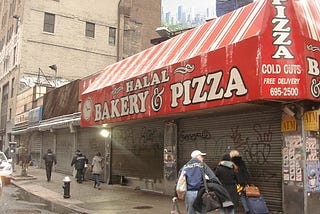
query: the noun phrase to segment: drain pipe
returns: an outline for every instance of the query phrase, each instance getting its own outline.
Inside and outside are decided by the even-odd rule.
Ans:
[[[117,39],[117,54],[116,58],[117,62],[121,60],[122,60],[123,54],[123,31],[124,21],[121,17],[121,13],[123,10],[119,9],[122,7],[123,3],[123,1],[121,0],[119,0],[118,5],[118,22]],[[120,48],[121,45],[121,49]],[[121,51],[121,54],[120,52]]]

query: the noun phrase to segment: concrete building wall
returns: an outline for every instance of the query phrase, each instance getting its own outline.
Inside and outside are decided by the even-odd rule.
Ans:
[[[108,42],[109,27],[117,28],[117,0],[109,1],[107,5],[104,0],[76,1],[69,0],[60,2],[54,1],[43,0],[41,1],[26,1],[26,8],[23,15],[23,38],[21,52],[21,63],[23,72],[30,73],[38,73],[39,66],[45,74],[52,76],[53,71],[48,68],[49,65],[56,64],[58,68],[57,77],[62,76],[67,79],[72,80],[88,75],[102,69],[107,65],[116,62],[116,46],[110,46]],[[55,22],[54,33],[43,32],[44,16],[45,12],[55,14]],[[95,34],[94,38],[85,36],[86,22],[90,22],[95,24]]]
[[[110,64],[139,52],[151,46],[150,40],[156,36],[155,30],[160,24],[160,8],[161,0],[75,0],[14,0],[10,1],[0,0],[0,22],[1,28],[0,39],[7,40],[0,49],[0,96],[2,98],[1,89],[5,84],[9,84],[9,95],[5,102],[1,99],[1,119],[0,138],[7,142],[11,131],[15,126],[15,119],[18,100],[17,96],[36,84],[41,84],[48,86],[59,87],[69,82],[98,72]],[[53,33],[44,32],[44,13],[55,14],[55,24]],[[95,38],[85,36],[86,22],[95,23]],[[109,44],[109,28],[116,29],[115,44]],[[54,64],[58,67],[56,72],[48,67]]]
[[[123,41],[124,46],[123,49],[123,58],[125,58],[152,46],[150,40],[157,37],[158,35],[155,30],[157,27],[161,26],[161,0],[121,0],[124,1],[122,13],[124,17]]]

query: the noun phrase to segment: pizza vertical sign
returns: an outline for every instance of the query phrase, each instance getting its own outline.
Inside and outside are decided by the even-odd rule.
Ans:
[[[271,7],[270,20],[262,36],[261,43],[262,41],[261,50],[261,63],[259,68],[261,76],[262,96],[263,98],[274,99],[284,99],[303,98],[305,95],[305,76],[303,73],[303,62],[300,57],[303,52],[303,38],[301,35],[299,24],[291,1],[270,0]]]

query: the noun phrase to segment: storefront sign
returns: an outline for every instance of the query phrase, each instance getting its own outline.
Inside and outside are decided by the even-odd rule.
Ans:
[[[311,1],[307,1],[303,4],[299,1],[273,0],[256,1],[252,5],[218,18],[194,29],[185,32],[171,39],[107,67],[82,94],[82,109],[81,126],[86,126],[158,116],[208,109],[213,107],[247,102],[267,100],[296,100],[309,99],[316,100],[320,98],[320,61],[319,54],[320,46],[318,32],[320,28],[319,19],[316,12],[319,5]],[[282,132],[296,131],[296,122],[292,120],[283,120],[282,125]],[[87,85],[83,84],[81,88],[85,89]],[[316,127],[309,122],[308,126]]]
[[[240,69],[236,67],[232,67],[227,71],[218,70],[199,75],[201,69],[194,64],[187,64],[184,66],[178,66],[172,71],[165,69],[142,76],[128,80],[115,87],[105,89],[104,97],[89,97],[84,101],[83,114],[83,118],[88,121],[92,120],[96,123],[103,123],[109,121],[113,121],[122,120],[129,117],[137,118],[146,115],[165,114],[165,112],[178,112],[190,109],[195,109],[200,108],[195,106],[204,106],[217,105],[215,102],[219,103],[224,102],[235,102],[242,100],[248,93],[248,89],[241,73]]]
[[[271,32],[270,36],[266,34],[266,37],[264,46],[266,47],[263,51],[263,58],[261,66],[263,95],[264,98],[277,99],[288,99],[292,98],[295,99],[299,97],[303,97],[305,89],[302,86],[304,80],[303,73],[303,62],[296,56],[297,52],[303,52],[302,47],[303,41],[301,40],[301,36],[297,36],[300,32],[294,30],[299,28],[298,23],[292,20],[292,14],[294,14],[294,9],[289,1],[283,1],[273,0],[272,3],[273,9],[271,10],[273,14],[271,20],[272,25],[267,28]],[[270,48],[267,48],[269,43]]]
[[[20,114],[15,117],[15,125],[24,123],[28,122],[29,118],[29,112],[25,112],[21,114]]]
[[[308,131],[319,131],[319,114],[317,110],[313,110],[315,111],[309,111],[304,113],[304,120],[303,118],[304,124],[304,129]]]
[[[42,120],[42,118],[43,106],[38,106],[40,107],[37,107],[29,111],[29,113],[28,118],[29,118],[28,122],[29,124],[32,123],[37,122]]]
[[[281,132],[292,132],[297,130],[297,122],[295,118],[293,117],[286,117],[282,119],[281,124]]]

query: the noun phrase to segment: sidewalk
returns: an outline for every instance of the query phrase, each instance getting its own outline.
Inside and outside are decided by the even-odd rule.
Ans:
[[[11,183],[31,194],[37,197],[40,201],[48,203],[54,212],[61,214],[79,213],[84,214],[155,214],[169,214],[172,209],[172,197],[156,193],[148,192],[140,190],[135,190],[131,187],[116,185],[108,185],[104,183],[101,184],[101,190],[94,189],[92,180],[85,181],[80,184],[76,182],[75,178],[71,177],[70,192],[71,197],[68,200],[63,198],[64,191],[62,187],[63,185],[63,180],[66,175],[55,172],[52,173],[51,182],[47,182],[45,170],[30,166],[28,172],[28,177],[20,177],[21,168],[17,166],[12,178]],[[186,213],[183,201],[179,200],[179,207],[183,214]],[[219,210],[209,213],[218,214]],[[237,214],[241,214],[243,212],[237,212]]]
[[[51,182],[47,182],[44,168],[40,169],[33,167],[29,167],[28,172],[28,177],[20,177],[20,169],[18,166],[12,178],[11,183],[24,190],[48,202],[56,210],[61,210],[58,213],[62,214],[61,207],[70,210],[63,213],[113,214],[149,214],[153,213],[162,214],[166,214],[170,213],[172,206],[171,197],[156,193],[134,190],[133,188],[117,185],[107,185],[103,183],[101,185],[101,190],[95,189],[93,187],[93,181],[89,180],[79,184],[71,177],[71,189],[70,193],[71,197],[68,199],[64,199],[63,196],[64,191],[62,187],[63,183],[64,174],[53,172]],[[179,205],[182,212],[185,213],[184,204],[181,200]]]

